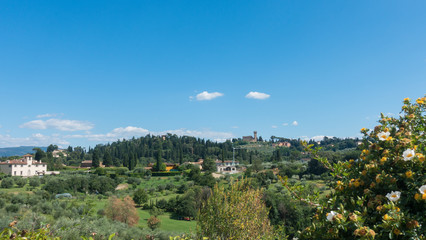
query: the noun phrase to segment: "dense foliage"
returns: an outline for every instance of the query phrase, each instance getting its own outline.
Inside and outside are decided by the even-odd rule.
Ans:
[[[365,135],[361,154],[358,159],[330,164],[323,158],[319,158],[331,171],[335,179],[333,186],[335,190],[328,200],[318,207],[312,226],[305,229],[300,235],[300,239],[425,239],[426,227],[425,223],[426,209],[426,179],[424,175],[426,171],[425,162],[426,145],[425,128],[426,124],[425,109],[426,98],[421,98],[411,104],[409,99],[405,99],[400,118],[387,117],[382,114],[380,124],[372,130],[366,129],[361,130]]]
[[[255,189],[251,188],[249,182],[243,180],[232,184],[229,189],[222,188],[216,185],[211,195],[201,209],[199,215],[199,219],[197,227],[197,233],[200,238],[205,237],[212,239],[273,239],[273,233],[268,216],[268,211],[262,199],[262,189]]]

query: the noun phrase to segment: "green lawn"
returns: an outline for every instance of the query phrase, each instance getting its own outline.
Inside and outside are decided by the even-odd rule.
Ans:
[[[189,221],[170,219],[171,214],[169,213],[164,213],[163,215],[159,216],[160,221],[161,219],[161,224],[159,229],[162,230],[175,233],[177,234],[182,233],[195,233],[196,225],[196,221]],[[149,211],[145,210],[138,209],[138,212],[140,217],[139,224],[140,226],[147,227],[147,221],[150,216]]]
[[[165,213],[159,217],[161,221],[161,225],[159,229],[162,230],[178,234],[182,233],[195,232],[196,225],[196,221],[189,221],[170,219],[171,213]],[[147,228],[147,220],[150,216],[149,211],[138,208],[138,213],[140,218],[138,225],[142,227]],[[95,205],[94,207],[95,213],[99,210],[104,208],[106,203],[107,203],[107,199],[98,200],[94,201]],[[162,198],[169,198],[176,194],[165,196]]]

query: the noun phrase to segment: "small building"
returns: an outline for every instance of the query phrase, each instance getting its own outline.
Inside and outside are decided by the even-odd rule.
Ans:
[[[179,164],[171,163],[165,163],[166,167],[166,170],[167,172],[172,171],[177,171],[179,166]]]
[[[287,148],[291,147],[291,144],[288,142],[279,142],[277,143],[273,143],[272,146],[275,147],[287,147]]]
[[[85,160],[81,162],[80,167],[83,168],[91,168],[92,166],[92,160]]]
[[[33,156],[30,154],[26,154],[28,155],[24,155],[22,159],[9,160],[0,163],[0,171],[3,173],[14,176],[21,176],[28,177],[41,175],[45,175],[47,172],[47,163],[44,163],[40,161],[33,160]]]
[[[55,150],[52,152],[52,156],[55,158],[62,157],[60,156],[67,157],[67,154],[65,149],[57,149],[59,150]]]
[[[231,174],[238,173],[237,167],[239,164],[239,162],[235,161],[226,161],[222,162],[221,160],[216,160],[217,172],[220,173],[224,173]]]
[[[254,136],[243,136],[243,139],[241,140],[248,142],[257,142],[258,138],[257,140],[257,131],[254,131]]]
[[[202,169],[202,165],[204,161],[203,159],[200,159],[196,162],[189,162],[187,163],[195,166],[197,166],[201,171]]]
[[[93,167],[93,163],[92,160],[85,160],[81,162],[80,167],[81,168],[91,168]],[[102,164],[102,162],[99,162],[99,167],[103,168],[106,166]]]

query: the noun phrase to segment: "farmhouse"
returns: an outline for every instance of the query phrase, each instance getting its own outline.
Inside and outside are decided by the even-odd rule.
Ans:
[[[33,159],[32,155],[28,154],[24,155],[22,159],[10,160],[5,161],[7,162],[1,162],[0,165],[0,169],[2,173],[8,174],[14,176],[24,176],[26,177],[38,175],[43,175],[47,173],[47,163],[43,163],[40,161],[33,160]]]
[[[237,167],[239,164],[239,162],[229,161],[225,161],[223,162],[219,160],[216,160],[217,172],[221,173],[225,173],[232,174],[239,172],[237,171]]]

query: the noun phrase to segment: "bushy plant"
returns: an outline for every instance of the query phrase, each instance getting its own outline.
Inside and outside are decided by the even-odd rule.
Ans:
[[[13,177],[14,179],[15,184],[20,188],[24,187],[25,186],[27,182],[27,178],[19,177]]]
[[[161,220],[155,216],[153,214],[147,221],[147,223],[148,227],[152,230],[154,230],[160,227],[161,223]]]
[[[29,178],[29,185],[32,187],[36,187],[40,186],[40,181],[39,177],[33,177]]]
[[[3,188],[11,188],[15,185],[14,184],[13,178],[9,177],[6,177],[8,178],[4,178],[1,182],[1,185],[0,186]]]
[[[404,99],[404,104],[399,118],[386,117],[382,114],[379,124],[372,131],[364,128],[360,130],[365,136],[362,147],[362,152],[358,159],[330,164],[324,159],[318,158],[330,171],[335,180],[332,185],[335,190],[325,202],[321,202],[313,219],[313,224],[301,232],[299,239],[425,239],[426,226],[425,222],[426,210],[426,199],[425,156],[426,149],[425,138],[425,107],[426,97],[417,99],[416,103],[411,103],[409,99]],[[313,154],[317,154],[317,150],[312,150]]]
[[[216,184],[211,195],[201,209],[198,216],[197,232],[198,238],[206,237],[209,239],[269,239],[273,237],[272,230],[268,217],[268,211],[262,199],[263,190],[250,188],[250,184],[246,180],[242,180],[231,185],[229,189],[224,189],[224,187],[220,187]]]
[[[113,196],[109,198],[106,208],[105,213],[107,217],[113,220],[122,222],[132,226],[138,223],[139,217],[136,210],[134,201],[128,196],[127,196],[122,200],[114,196]]]

